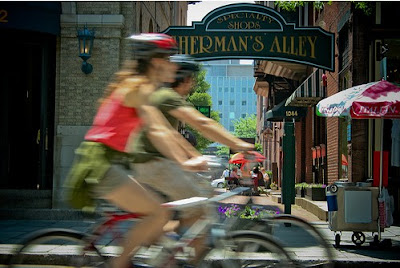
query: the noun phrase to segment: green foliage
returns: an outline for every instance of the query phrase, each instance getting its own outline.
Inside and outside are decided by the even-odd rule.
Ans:
[[[256,136],[256,123],[257,123],[256,119],[256,115],[252,114],[253,115],[247,115],[247,117],[234,120],[234,134],[236,137],[247,138],[255,138]]]
[[[374,8],[375,3],[371,1],[358,1],[356,2],[355,3],[355,8],[358,9],[362,10],[364,13],[365,14],[369,16],[370,15],[371,15]]]
[[[303,7],[306,2],[306,1],[276,1],[276,6],[279,7],[284,10],[289,11],[297,11],[295,10],[299,7]],[[313,7],[318,10],[322,9],[327,2],[329,5],[333,2],[331,1],[312,1]],[[307,2],[310,3],[308,0]]]
[[[257,122],[256,115],[252,114],[254,115],[248,115],[244,118],[241,118],[234,121],[234,125],[235,131],[234,129],[234,134],[236,137],[245,138],[255,138],[256,136],[256,126]],[[261,152],[262,152],[262,145],[259,143],[255,143],[255,150]]]
[[[304,182],[302,183],[296,183],[295,186],[296,189],[300,188],[303,189],[308,187],[308,184]]]
[[[313,183],[309,184],[305,183],[301,183],[303,188],[326,188],[326,185],[324,184],[317,184]],[[296,185],[295,186],[296,188]]]
[[[306,2],[307,1],[276,1],[276,6],[279,7],[284,10],[289,11],[295,11],[299,7],[303,7]],[[358,9],[362,10],[367,16],[371,15],[375,5],[375,1],[351,1],[355,4],[355,8]],[[325,4],[331,5],[333,1],[313,1],[313,6],[316,10],[320,10],[323,9]]]
[[[255,150],[259,152],[262,152],[263,150],[262,145],[260,143],[256,142],[255,145]]]
[[[195,86],[193,90],[194,92],[205,93],[209,90],[210,86],[210,84],[205,80],[206,72],[205,70],[200,70],[195,77]]]
[[[244,209],[239,206],[236,204],[232,204],[230,205],[224,206],[220,206],[218,209],[219,213],[224,215],[229,218],[236,217],[238,217],[242,219],[252,219],[250,220],[260,219],[278,214],[279,214],[279,209],[275,210],[264,209],[257,207],[253,207],[247,206],[246,205]]]
[[[225,146],[218,146],[217,149],[218,147],[218,151],[215,153],[220,156],[222,155],[226,155],[229,156],[229,147]]]
[[[196,106],[211,106],[212,102],[211,97],[208,93],[204,92],[195,92],[189,96],[187,100]]]
[[[206,70],[200,70],[195,77],[196,82],[194,88],[191,93],[187,100],[195,106],[212,106],[212,101],[211,96],[207,93],[211,85],[205,80]],[[201,151],[208,147],[213,142],[205,138],[196,130],[187,125],[186,128],[191,131],[196,138],[197,142],[196,149]],[[219,123],[220,120],[218,111],[211,111],[211,118]]]

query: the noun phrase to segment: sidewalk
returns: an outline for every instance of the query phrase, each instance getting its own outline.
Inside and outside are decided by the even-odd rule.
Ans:
[[[371,233],[364,233],[366,236],[366,242],[360,247],[356,247],[351,240],[351,232],[343,232],[341,239],[341,246],[334,250],[335,267],[398,267],[400,264],[400,227],[393,226],[386,229],[382,234],[382,239],[389,238],[392,242],[392,247],[388,248],[375,248],[370,246],[369,242],[373,240]],[[28,233],[45,228],[70,228],[79,231],[86,232],[94,223],[94,219],[77,221],[61,220],[0,220],[0,266],[5,263],[8,257]],[[273,234],[280,239],[281,239],[298,258],[307,262],[315,260],[321,257],[318,250],[315,246],[309,246],[309,240],[304,234],[301,229],[290,228],[284,232],[277,231]],[[329,244],[334,245],[334,233],[330,231],[327,222],[320,220],[317,216],[296,205],[292,205],[292,214],[306,220],[314,225],[323,235],[327,240]],[[268,208],[278,208],[283,212],[283,205],[275,202],[271,196],[256,196],[252,198],[252,204],[262,206]],[[234,196],[223,203],[229,203],[246,204],[248,200],[249,196]],[[115,241],[111,237],[105,246],[109,246],[115,253]],[[118,227],[124,230],[129,228],[129,224],[123,224]]]

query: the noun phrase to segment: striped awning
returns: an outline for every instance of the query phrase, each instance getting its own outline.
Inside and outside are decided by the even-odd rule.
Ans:
[[[318,103],[322,99],[326,97],[325,90],[322,84],[322,77],[323,71],[322,69],[318,69],[311,74],[292,94],[286,101],[285,106],[300,106],[305,107],[312,106]]]

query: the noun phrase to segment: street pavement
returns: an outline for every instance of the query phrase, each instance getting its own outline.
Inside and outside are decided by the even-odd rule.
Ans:
[[[352,232],[343,232],[341,238],[340,248],[334,248],[334,233],[330,231],[328,223],[320,220],[317,216],[298,206],[292,204],[292,215],[302,218],[310,223],[319,231],[329,244],[333,251],[335,267],[400,267],[400,226],[393,226],[386,228],[382,235],[381,245],[376,246],[369,243],[373,241],[373,237],[371,233],[364,233],[366,237],[366,241],[362,246],[355,246],[351,239]],[[0,220],[0,266],[5,263],[9,257],[29,233],[45,228],[66,228],[84,232],[88,232],[96,221],[93,219],[84,219],[79,221],[73,220]],[[318,244],[312,244],[310,237],[303,229],[297,227],[289,229],[275,226],[273,234],[291,252],[300,260],[308,262],[317,260],[324,257],[324,253]],[[261,196],[252,196],[250,205],[282,212],[284,208],[282,204],[274,202],[270,195],[268,196],[263,195]],[[250,196],[235,196],[225,200],[220,205],[225,207],[225,203],[248,204]],[[105,247],[109,247],[111,256],[118,251],[117,244],[117,238],[110,235],[105,243]],[[117,227],[122,233],[129,228],[131,223],[125,222]],[[390,240],[391,244],[390,247],[384,245]],[[58,250],[58,254],[63,254],[60,250]]]

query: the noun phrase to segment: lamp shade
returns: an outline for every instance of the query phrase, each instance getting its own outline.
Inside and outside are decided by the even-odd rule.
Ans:
[[[78,37],[79,47],[79,57],[80,57],[85,61],[89,59],[91,57],[93,44],[94,36],[94,31],[89,30],[86,26],[82,30],[78,30],[77,37]]]

